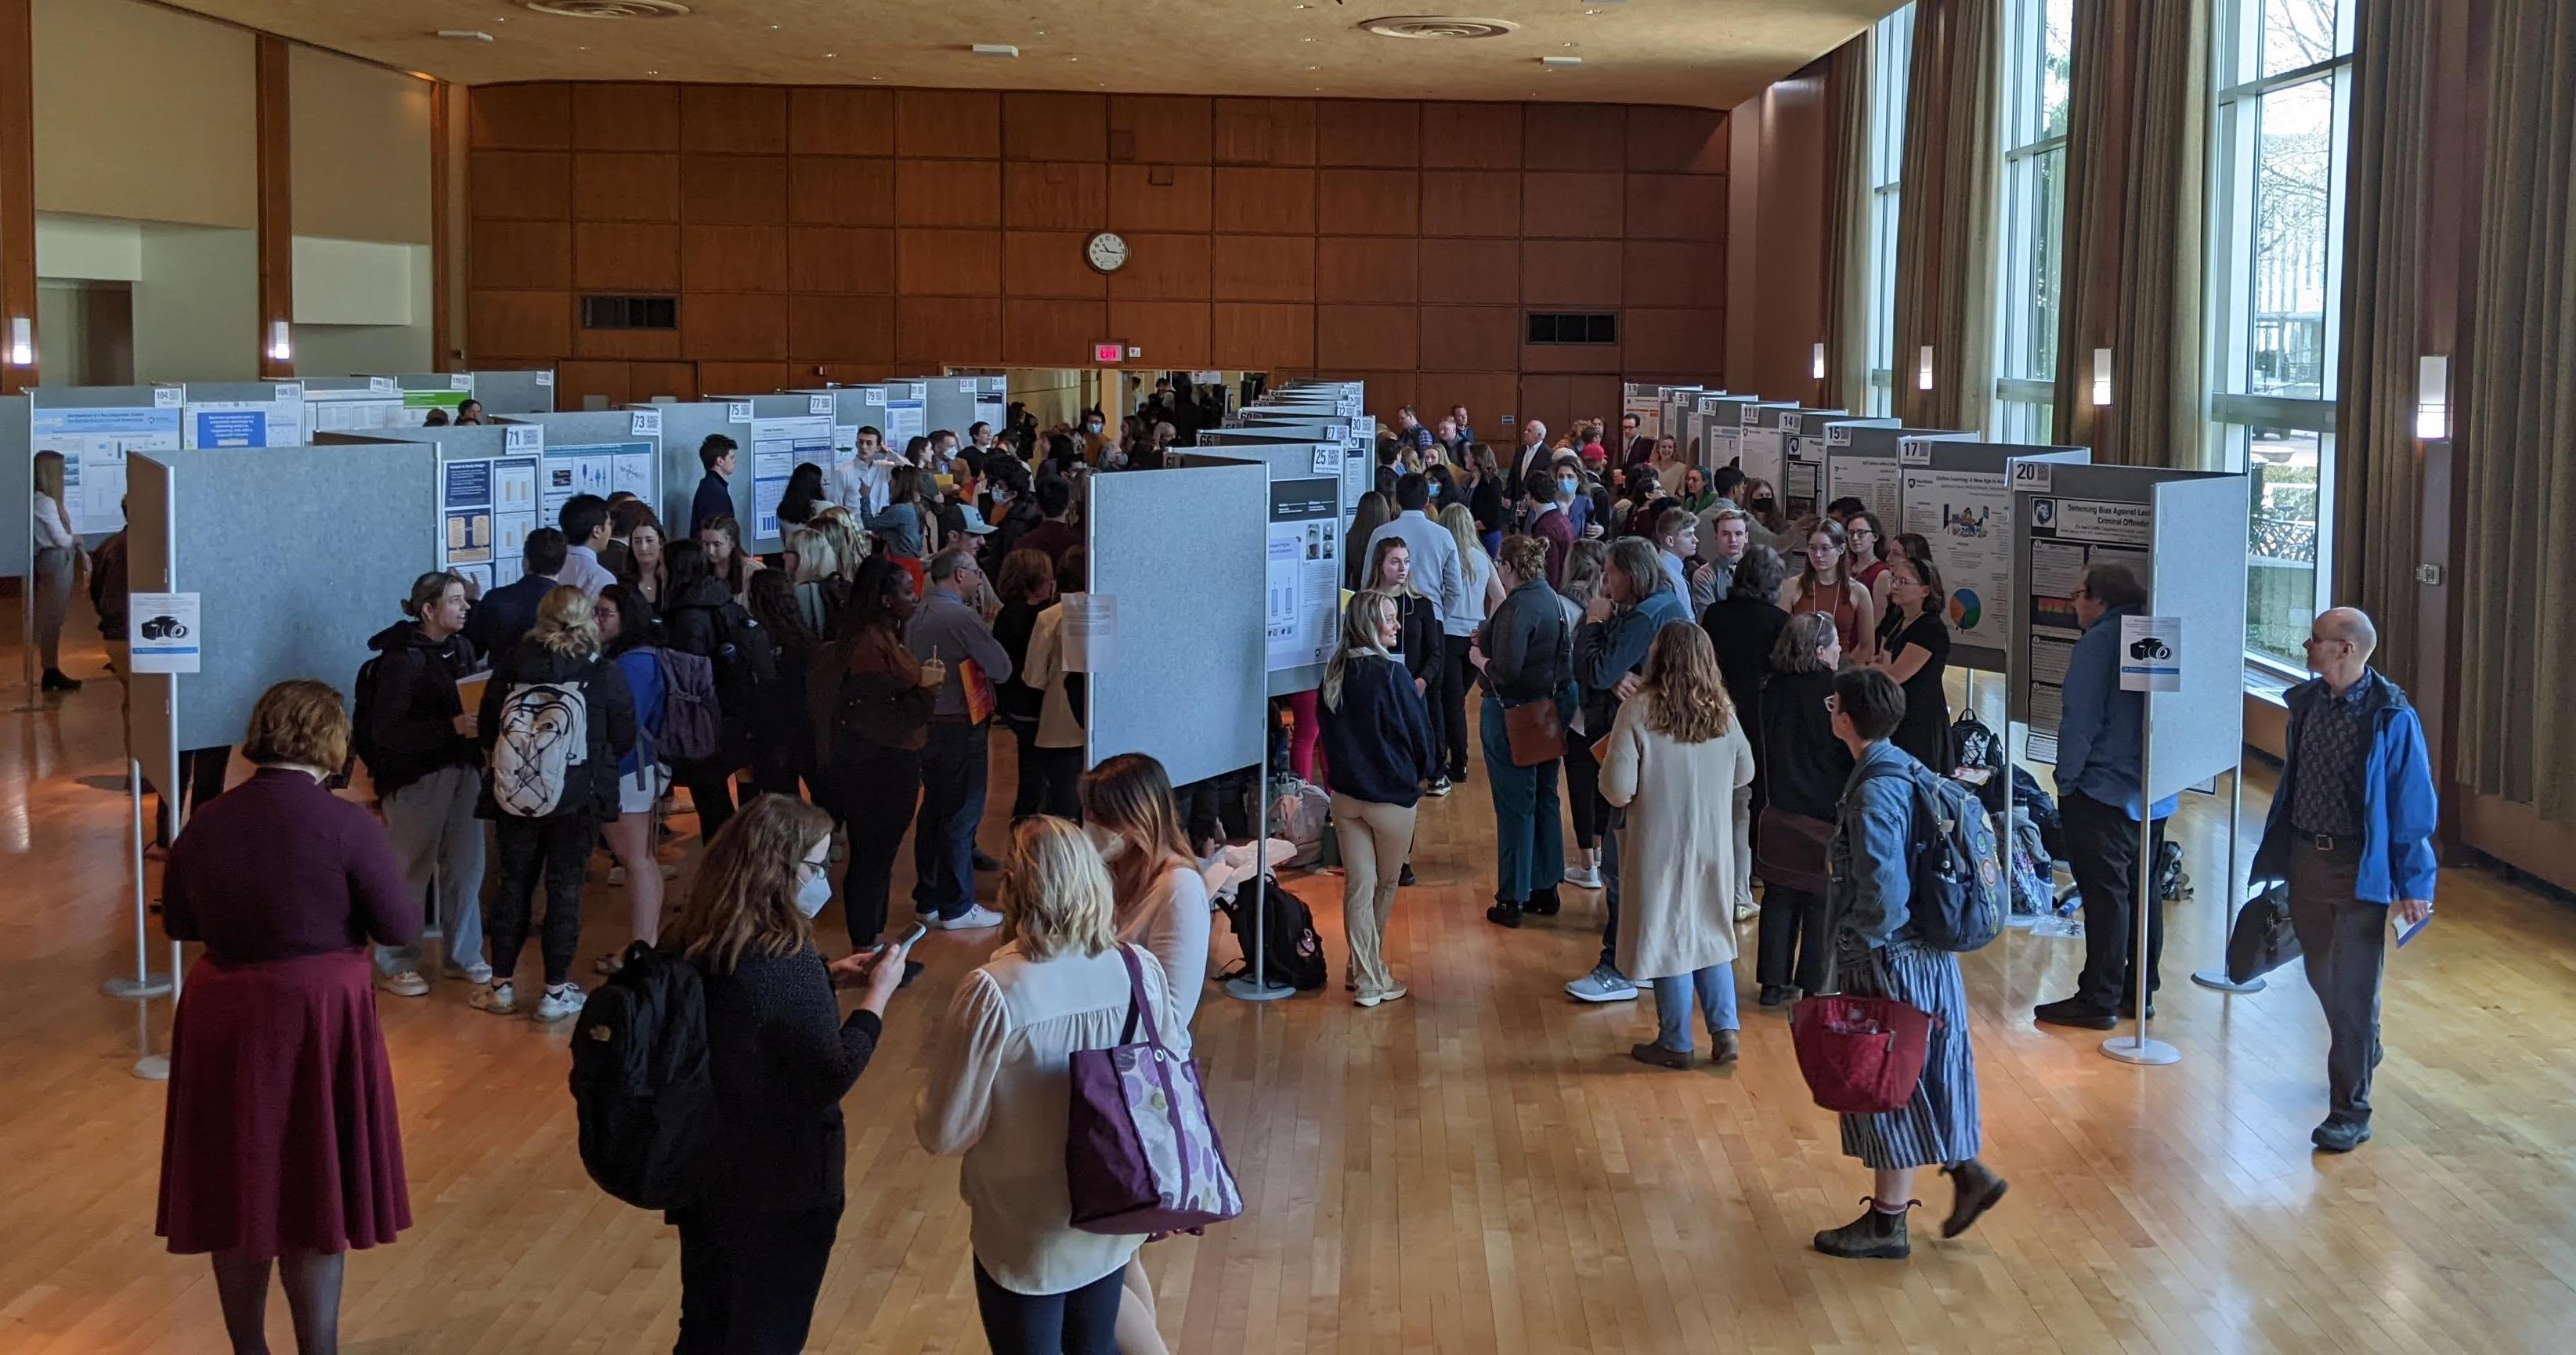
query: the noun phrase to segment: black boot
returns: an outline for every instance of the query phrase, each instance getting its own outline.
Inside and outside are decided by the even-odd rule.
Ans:
[[[1400,886],[1411,887],[1418,883],[1412,866],[1408,860],[1401,868],[1398,882]]]
[[[1980,1217],[2006,1194],[2009,1183],[1975,1158],[1941,1169],[1942,1173],[1951,1177],[1954,1183],[1954,1205],[1941,1230],[1943,1239],[1954,1238],[1966,1232]]]
[[[1881,1210],[1874,1199],[1864,1199],[1865,1211],[1859,1218],[1841,1228],[1819,1232],[1814,1239],[1814,1248],[1825,1255],[1848,1259],[1904,1259],[1910,1255],[1906,1213],[1902,1210],[1892,1213]],[[1918,1202],[1908,1201],[1905,1209],[1915,1208]]]
[[[71,678],[55,668],[48,668],[43,671],[40,681],[40,689],[45,691],[78,692],[82,687],[82,682]]]
[[[1514,901],[1498,899],[1486,912],[1485,916],[1489,922],[1508,928],[1520,928],[1524,911],[1522,904]]]
[[[1529,914],[1540,916],[1556,916],[1562,907],[1556,887],[1551,885],[1533,889],[1524,907]]]

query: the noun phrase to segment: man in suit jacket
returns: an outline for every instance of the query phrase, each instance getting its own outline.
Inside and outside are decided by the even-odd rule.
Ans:
[[[1547,447],[1547,427],[1541,420],[1531,419],[1522,423],[1520,444],[1513,455],[1512,463],[1506,469],[1507,474],[1506,485],[1524,486],[1532,469],[1549,469],[1552,465],[1552,456]]]
[[[484,593],[469,613],[463,633],[479,652],[496,661],[523,639],[536,620],[540,600],[553,586],[567,559],[567,540],[561,531],[552,527],[533,530],[523,544],[523,574],[519,580]]]

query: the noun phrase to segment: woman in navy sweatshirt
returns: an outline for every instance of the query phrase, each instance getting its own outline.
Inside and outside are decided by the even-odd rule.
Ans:
[[[1379,591],[1356,593],[1346,609],[1340,644],[1329,663],[1322,687],[1319,722],[1332,792],[1332,812],[1345,868],[1345,916],[1350,952],[1350,983],[1362,1008],[1403,997],[1408,991],[1389,976],[1380,945],[1413,834],[1415,811],[1422,783],[1440,774],[1442,755],[1414,679],[1390,651],[1400,640],[1402,625],[1395,599]]]

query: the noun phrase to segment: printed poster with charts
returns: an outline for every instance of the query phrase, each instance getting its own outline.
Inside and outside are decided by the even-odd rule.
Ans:
[[[520,456],[446,462],[440,466],[440,513],[439,564],[488,588],[515,582],[521,576],[524,541],[537,525],[538,457]]]
[[[751,441],[755,521],[751,532],[752,540],[769,541],[780,537],[777,509],[795,465],[809,461],[828,470],[834,463],[834,424],[830,414],[752,420]]]
[[[65,505],[74,532],[83,535],[110,533],[123,527],[127,453],[178,450],[182,445],[182,412],[178,387],[166,387],[167,404],[119,407],[35,408],[30,411],[31,454],[52,451],[63,455]]]
[[[1339,496],[1340,482],[1336,477],[1271,480],[1265,628],[1268,671],[1281,671],[1323,663],[1330,657],[1336,637],[1341,570]]]
[[[2005,603],[2011,583],[2012,549],[2009,526],[2013,498],[2003,474],[1904,467],[1902,473],[1902,531],[1917,533],[1927,540],[1949,596],[1946,612],[1953,635],[1960,640],[1999,651],[2007,644]]]
[[[1889,458],[1852,455],[1833,456],[1828,462],[1825,503],[1831,503],[1847,497],[1860,499],[1864,505],[1882,524],[1900,520],[1902,466],[1899,461]]]
[[[590,494],[603,498],[622,489],[650,503],[657,501],[658,456],[654,443],[641,441],[548,446],[543,449],[543,486],[540,508],[545,523],[558,524],[563,505],[578,494]]]
[[[198,401],[185,404],[183,426],[189,447],[197,449],[286,447],[304,444],[305,403],[300,385],[289,384],[277,387],[273,401]]]
[[[2142,588],[2151,586],[2152,505],[2145,503],[2072,498],[2023,492],[2017,505],[2030,538],[2031,575],[2023,584],[2029,676],[2029,757],[2053,766],[2062,707],[2062,686],[2072,649],[2083,630],[2075,610],[2074,592],[2090,566],[2119,563],[2129,569]]]

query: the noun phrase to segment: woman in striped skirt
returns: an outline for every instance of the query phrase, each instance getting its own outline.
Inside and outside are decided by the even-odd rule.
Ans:
[[[1874,1170],[1873,1191],[1859,1219],[1815,1236],[1816,1249],[1837,1257],[1895,1259],[1909,1255],[1906,1215],[1916,1172],[1933,1164],[1954,1179],[1954,1205],[1941,1230],[1944,1238],[1958,1237],[2007,1192],[2007,1183],[1977,1159],[1981,1141],[1976,1080],[1962,980],[1955,955],[1923,943],[1909,911],[1913,813],[1912,757],[1887,741],[1904,718],[1904,693],[1882,670],[1846,670],[1834,679],[1833,731],[1851,750],[1856,762],[1828,853],[1831,871],[1827,907],[1835,921],[1837,969],[1844,994],[1896,998],[1932,1015],[1925,1071],[1907,1105],[1891,1112],[1840,1116],[1843,1150]]]

